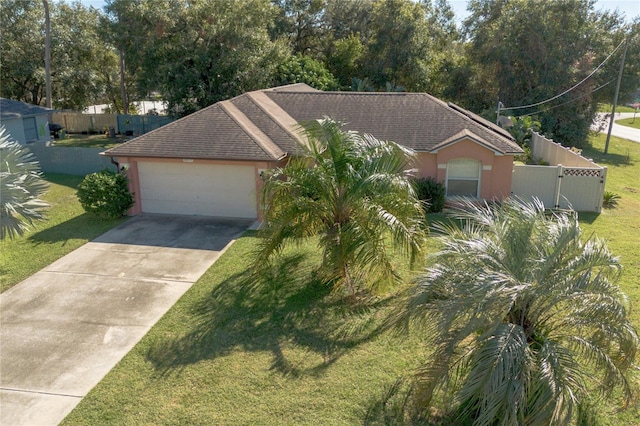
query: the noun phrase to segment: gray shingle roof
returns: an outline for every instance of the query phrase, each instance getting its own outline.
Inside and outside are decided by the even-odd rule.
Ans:
[[[228,110],[224,108],[224,102],[219,102],[160,128],[106,151],[104,155],[115,156],[177,158],[204,159],[255,160],[271,161],[283,156],[285,151],[278,153],[268,147],[262,146],[254,134],[239,123],[236,117],[231,116]]]
[[[387,93],[331,92],[297,93],[272,92],[266,91],[267,95],[299,122],[314,120],[326,116],[344,123],[347,129],[371,134],[379,139],[390,140],[404,145],[417,151],[428,152],[444,141],[464,130],[469,131],[488,143],[501,153],[520,153],[521,149],[511,139],[505,131],[470,113],[464,115],[459,108],[455,108],[425,93]]]
[[[8,119],[23,118],[39,115],[46,114],[54,110],[23,102],[4,98],[0,98],[0,119],[4,120]]]
[[[297,123],[329,117],[344,123],[346,129],[371,134],[380,139],[391,140],[418,151],[427,152],[442,148],[443,144],[454,143],[459,135],[468,135],[478,142],[501,154],[517,154],[522,152],[506,131],[475,115],[452,104],[448,104],[424,93],[389,93],[321,92],[302,84],[247,93],[227,101],[220,102],[105,152],[105,155],[116,156],[244,160],[276,160],[295,153],[300,135]]]

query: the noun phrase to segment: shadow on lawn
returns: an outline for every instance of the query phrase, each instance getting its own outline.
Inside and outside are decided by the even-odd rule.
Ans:
[[[584,148],[582,152],[582,156],[591,159],[596,163],[602,166],[615,166],[619,167],[626,166],[632,166],[635,164],[631,157],[632,156],[628,153],[625,155],[613,153],[609,152],[610,153],[605,154],[601,151],[594,148],[590,146]]]
[[[85,176],[68,175],[64,174],[50,173],[45,173],[44,175],[46,180],[51,183],[59,185],[68,187],[73,189],[77,189],[78,185],[81,183]]]
[[[191,333],[174,341],[160,343],[150,348],[146,356],[161,374],[167,374],[199,361],[223,356],[235,350],[262,352],[269,351],[274,356],[270,369],[292,377],[298,377],[304,374],[318,374],[331,365],[350,349],[376,335],[376,310],[388,302],[384,300],[355,306],[330,294],[330,287],[320,281],[317,273],[304,263],[304,255],[292,255],[281,260],[268,271],[259,276],[250,272],[238,274],[223,282],[214,289],[211,295],[195,307],[196,325]],[[309,367],[311,357],[305,356],[304,365],[298,365],[287,358],[286,352],[293,346],[321,355],[322,362]]]
[[[37,232],[30,236],[28,239],[36,244],[57,242],[78,239],[93,240],[102,234],[128,218],[123,218],[107,220],[88,213],[85,213],[81,215]]]

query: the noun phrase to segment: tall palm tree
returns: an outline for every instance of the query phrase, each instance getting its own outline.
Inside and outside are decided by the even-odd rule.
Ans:
[[[433,264],[419,280],[394,322],[404,327],[419,325],[424,334],[433,338],[435,350],[429,360],[417,373],[412,391],[417,407],[429,407],[434,399],[447,401],[457,415],[476,425],[531,425],[566,424],[589,413],[588,397],[601,393],[607,396],[618,390],[627,400],[632,395],[628,379],[638,346],[638,335],[628,317],[629,306],[625,296],[615,283],[621,271],[617,258],[610,253],[601,239],[583,238],[576,216],[564,213],[546,214],[542,203],[510,200],[500,205],[481,206],[465,201],[456,216],[463,221],[463,226],[441,225],[443,249],[435,256]]]
[[[351,296],[360,290],[381,288],[399,278],[390,259],[389,242],[395,247],[399,247],[413,260],[418,253],[423,240],[423,210],[409,179],[411,172],[407,169],[414,156],[414,152],[393,142],[380,141],[371,136],[341,130],[339,123],[326,118],[306,126],[305,133],[308,144],[301,147],[299,156],[292,158],[286,166],[273,170],[266,179],[263,196],[266,226],[255,264],[263,264],[279,252],[286,244],[317,236],[323,255],[322,270],[327,281],[333,283],[334,290],[346,290]]]
[[[22,235],[36,221],[44,218],[43,211],[49,205],[38,198],[47,190],[47,182],[42,179],[39,164],[33,154],[25,147],[12,140],[3,127],[0,126],[0,239],[13,238],[18,235]]]

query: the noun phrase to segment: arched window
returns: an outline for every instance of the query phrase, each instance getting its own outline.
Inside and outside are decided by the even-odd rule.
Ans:
[[[481,162],[475,159],[463,158],[449,160],[447,164],[447,178],[446,182],[447,196],[456,196],[479,197],[480,190]]]

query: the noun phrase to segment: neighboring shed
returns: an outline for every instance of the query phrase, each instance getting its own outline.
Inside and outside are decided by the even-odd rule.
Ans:
[[[48,114],[54,110],[18,101],[0,98],[0,125],[4,126],[8,133],[19,143],[23,145],[35,142],[45,142],[51,139],[48,124]]]
[[[259,203],[260,177],[262,170],[283,164],[294,155],[301,139],[299,123],[329,117],[343,123],[345,129],[371,134],[380,139],[391,140],[416,150],[419,156],[418,175],[433,177],[446,185],[448,194],[488,199],[501,199],[510,195],[513,156],[523,152],[506,131],[472,113],[423,93],[389,93],[321,92],[301,83],[248,93],[229,100],[220,102],[107,151],[103,155],[116,157],[120,165],[127,168],[137,202],[130,214],[144,212],[254,218],[260,217]]]

